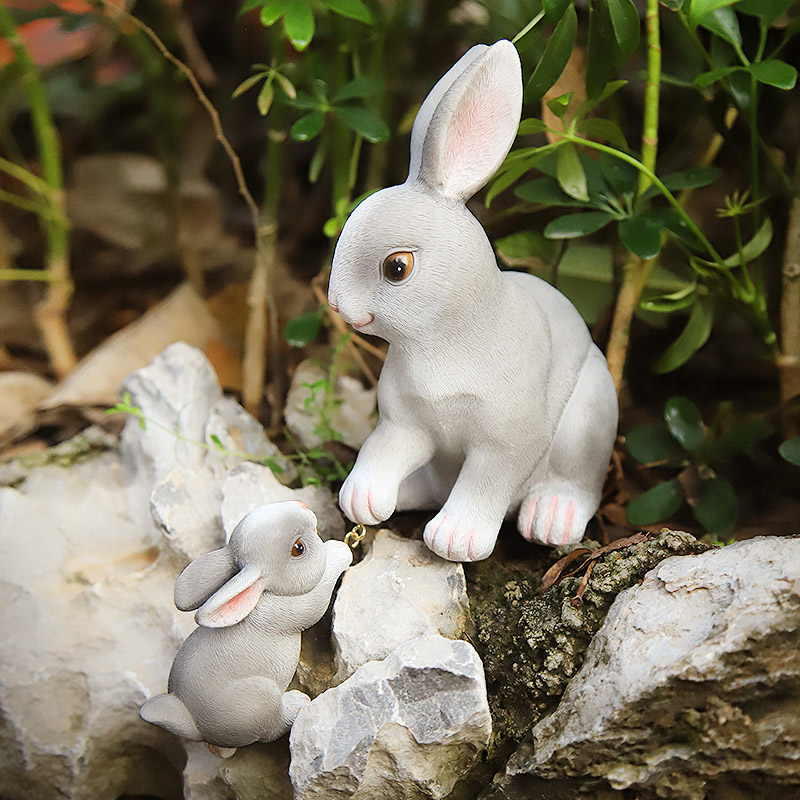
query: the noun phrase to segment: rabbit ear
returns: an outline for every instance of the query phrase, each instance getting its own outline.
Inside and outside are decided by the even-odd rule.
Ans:
[[[489,48],[482,43],[474,46],[463,55],[445,74],[435,85],[422,104],[416,115],[412,129],[410,145],[411,153],[408,180],[414,181],[419,177],[424,141],[434,113],[443,96],[461,74],[465,72],[471,64]]]
[[[230,579],[199,608],[195,617],[198,624],[204,627],[216,628],[232,626],[242,621],[255,607],[263,593],[266,582],[259,569],[253,566],[244,568]]]
[[[490,179],[505,158],[517,133],[522,103],[521,65],[515,46],[504,39],[476,54],[444,91],[433,111],[422,144],[419,171],[419,178],[428,188],[441,194],[448,200],[467,200]],[[456,65],[455,69],[473,53],[474,47]]]
[[[236,568],[230,548],[226,546],[217,550],[204,554],[190,563],[177,578],[174,591],[174,601],[177,608],[183,611],[194,610],[200,606],[229,579],[236,573]]]

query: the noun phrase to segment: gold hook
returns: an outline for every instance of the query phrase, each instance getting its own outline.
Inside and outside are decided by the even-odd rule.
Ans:
[[[357,524],[344,536],[344,543],[354,550],[360,545],[366,534],[366,527],[361,524]]]

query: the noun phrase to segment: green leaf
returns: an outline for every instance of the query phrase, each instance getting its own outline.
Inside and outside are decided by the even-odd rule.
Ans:
[[[616,50],[616,44],[604,18],[596,9],[595,4],[590,6],[585,81],[587,97],[591,99],[599,97],[607,86],[612,76],[614,67],[613,62],[609,55]]]
[[[640,19],[632,0],[607,0],[614,36],[623,57],[627,58],[638,47],[640,38]]]
[[[719,475],[701,482],[697,503],[693,509],[694,516],[710,534],[720,537],[729,536],[735,528],[738,514],[738,499],[731,483]]]
[[[645,260],[653,258],[660,252],[662,244],[662,236],[660,228],[642,216],[634,216],[623,220],[619,223],[618,230],[623,245],[632,253],[638,257]]]
[[[305,0],[289,0],[285,12],[283,21],[285,34],[297,51],[303,51],[309,46],[314,34],[314,17],[310,4]]]
[[[716,82],[729,76],[733,73],[739,71],[744,71],[744,68],[740,66],[722,66],[703,73],[696,77],[694,81],[695,85],[702,89],[706,88]]]
[[[364,108],[352,105],[344,105],[334,107],[334,114],[343,122],[365,139],[373,143],[388,140],[390,136],[389,128],[376,114]]]
[[[767,28],[772,27],[777,20],[789,11],[795,0],[742,0],[737,6],[737,11],[747,14],[759,17]]]
[[[284,329],[284,337],[290,346],[295,347],[303,347],[311,343],[318,335],[322,324],[321,315],[319,311],[302,314],[290,320],[286,325]]]
[[[546,124],[542,120],[535,118],[530,118],[521,121],[518,131],[518,135],[524,135],[542,133],[546,132],[549,130]]]
[[[265,0],[246,0],[242,5],[237,15],[240,16],[256,8],[265,4]]]
[[[291,81],[279,72],[275,71],[272,74],[283,92],[290,100],[294,100],[297,95],[297,91]]]
[[[631,501],[627,509],[627,519],[630,524],[636,526],[644,526],[666,521],[676,513],[684,503],[684,494],[680,482],[676,478],[657,485]]]
[[[797,69],[793,66],[783,61],[775,59],[753,63],[749,65],[749,70],[759,82],[785,90],[790,90],[795,87],[797,80]]]
[[[374,19],[368,7],[360,0],[322,0],[324,5],[336,14],[362,22],[368,25],[374,25]]]
[[[678,191],[686,189],[701,188],[711,184],[718,178],[722,170],[713,166],[704,166],[687,169],[661,177],[662,182],[672,191]],[[650,187],[654,190],[653,195],[659,194],[657,187]]]
[[[559,147],[557,154],[557,177],[559,184],[565,193],[576,200],[587,202],[589,198],[587,189],[586,174],[575,147],[571,142]]]
[[[696,250],[704,250],[704,247],[686,220],[674,207],[658,207],[644,211],[643,216],[663,229],[667,229],[689,247]]]
[[[551,221],[544,229],[544,235],[550,239],[562,239],[575,238],[595,232],[611,222],[613,218],[610,214],[603,212],[591,211],[581,213],[565,215]]]
[[[742,254],[737,253],[724,260],[725,265],[731,267],[741,266],[743,262],[748,263],[759,257],[766,250],[770,243],[772,238],[773,232],[772,224],[770,218],[766,217],[760,228],[753,237],[742,248]]]
[[[543,0],[542,4],[545,14],[545,18],[548,24],[555,25],[563,16],[566,11],[568,6],[572,3],[572,0]]]
[[[659,0],[662,4],[674,11],[678,11],[682,8],[684,4],[684,0]]]
[[[506,260],[525,260],[538,259],[547,264],[551,263],[559,249],[559,246],[539,233],[531,231],[518,231],[496,241],[495,245],[500,255]]]
[[[363,75],[358,77],[342,86],[332,99],[332,104],[337,104],[347,100],[365,98],[376,94],[381,88],[381,82],[375,77]]]
[[[527,102],[538,102],[554,84],[561,74],[568,61],[574,46],[577,28],[577,16],[573,6],[569,5],[561,17],[525,90],[525,98]]]
[[[704,16],[713,10],[731,5],[738,0],[692,0],[689,9],[689,22],[692,27],[696,27]]]
[[[232,99],[236,99],[259,82],[265,78],[264,72],[250,76],[238,85],[232,94]]]
[[[597,162],[606,180],[618,195],[631,194],[635,191],[638,180],[638,170],[630,164],[605,152],[601,152]]]
[[[257,106],[260,114],[264,116],[267,114],[274,98],[274,87],[271,79],[267,79],[258,95],[257,102]]]
[[[760,442],[771,436],[774,432],[774,428],[765,419],[756,418],[740,423],[724,433],[713,443],[712,454],[713,458],[728,458],[735,455],[747,453]]]
[[[317,137],[323,128],[325,121],[325,114],[320,111],[312,111],[298,119],[292,126],[290,133],[291,137],[298,141],[308,141]]]
[[[705,428],[699,411],[695,404],[686,397],[676,396],[669,398],[665,406],[664,417],[671,434],[687,451],[696,455],[703,449],[706,439]]]
[[[785,441],[780,445],[779,450],[780,455],[787,461],[797,466],[800,466],[800,437],[795,437]]]
[[[713,305],[708,297],[698,295],[684,330],[655,363],[654,370],[659,373],[669,372],[681,366],[701,347],[705,344],[711,332],[713,321]]]
[[[574,93],[570,91],[552,99],[547,102],[547,105],[550,111],[560,119],[564,118]]]
[[[679,459],[684,455],[678,443],[663,424],[648,424],[632,429],[625,437],[625,445],[629,454],[641,464],[651,464]]]
[[[577,131],[595,140],[608,142],[623,151],[628,151],[628,144],[626,138],[617,124],[610,120],[597,117],[584,119],[579,122],[577,126]]]
[[[260,14],[260,19],[263,26],[269,27],[275,23],[285,13],[287,5],[287,0],[273,0],[273,2],[267,2],[263,4]]]
[[[296,93],[296,97],[293,99],[292,106],[300,110],[320,110],[320,103],[307,92],[301,90]]]
[[[518,186],[514,191],[515,196],[523,200],[548,206],[571,207],[578,205],[575,200],[564,193],[561,189],[557,181],[549,177],[542,177],[526,182]]]
[[[487,209],[495,197],[514,183],[523,175],[529,171],[530,167],[528,161],[521,161],[515,164],[512,164],[501,170],[496,176],[487,192],[485,200],[485,204]]]
[[[623,86],[628,82],[624,80],[609,81],[597,96],[583,101],[576,110],[575,119],[579,120],[619,90]]]
[[[705,28],[733,46],[737,50],[741,49],[742,39],[737,17],[732,9],[725,7],[714,10],[705,16],[700,22],[700,26]]]
[[[640,304],[644,310],[663,313],[669,313],[686,308],[692,305],[696,300],[695,294],[697,290],[697,284],[694,282],[686,284],[683,288],[671,293],[655,297],[642,300]]]

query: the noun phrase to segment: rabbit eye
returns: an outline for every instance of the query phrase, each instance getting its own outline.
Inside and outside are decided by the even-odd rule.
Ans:
[[[291,557],[299,557],[303,555],[306,549],[304,544],[301,539],[297,539],[293,544],[291,551]]]
[[[410,274],[413,268],[414,258],[413,253],[404,251],[394,253],[387,257],[383,263],[383,273],[387,280],[398,283],[406,279]]]

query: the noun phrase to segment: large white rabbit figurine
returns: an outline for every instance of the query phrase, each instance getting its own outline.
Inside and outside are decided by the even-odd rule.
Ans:
[[[424,540],[434,552],[450,560],[475,561],[490,556],[503,518],[518,511],[518,528],[526,539],[552,545],[579,541],[597,508],[617,428],[617,399],[607,365],[574,306],[551,285],[529,274],[499,270],[487,235],[464,203],[492,177],[509,150],[517,132],[522,102],[521,66],[515,47],[508,41],[472,47],[437,83],[418,112],[412,131],[409,176],[404,184],[380,190],[362,202],[347,221],[335,250],[328,294],[330,306],[358,331],[385,338],[390,344],[378,388],[380,422],[363,446],[339,496],[341,508],[352,521],[375,526],[397,510],[442,508],[425,528]]]

